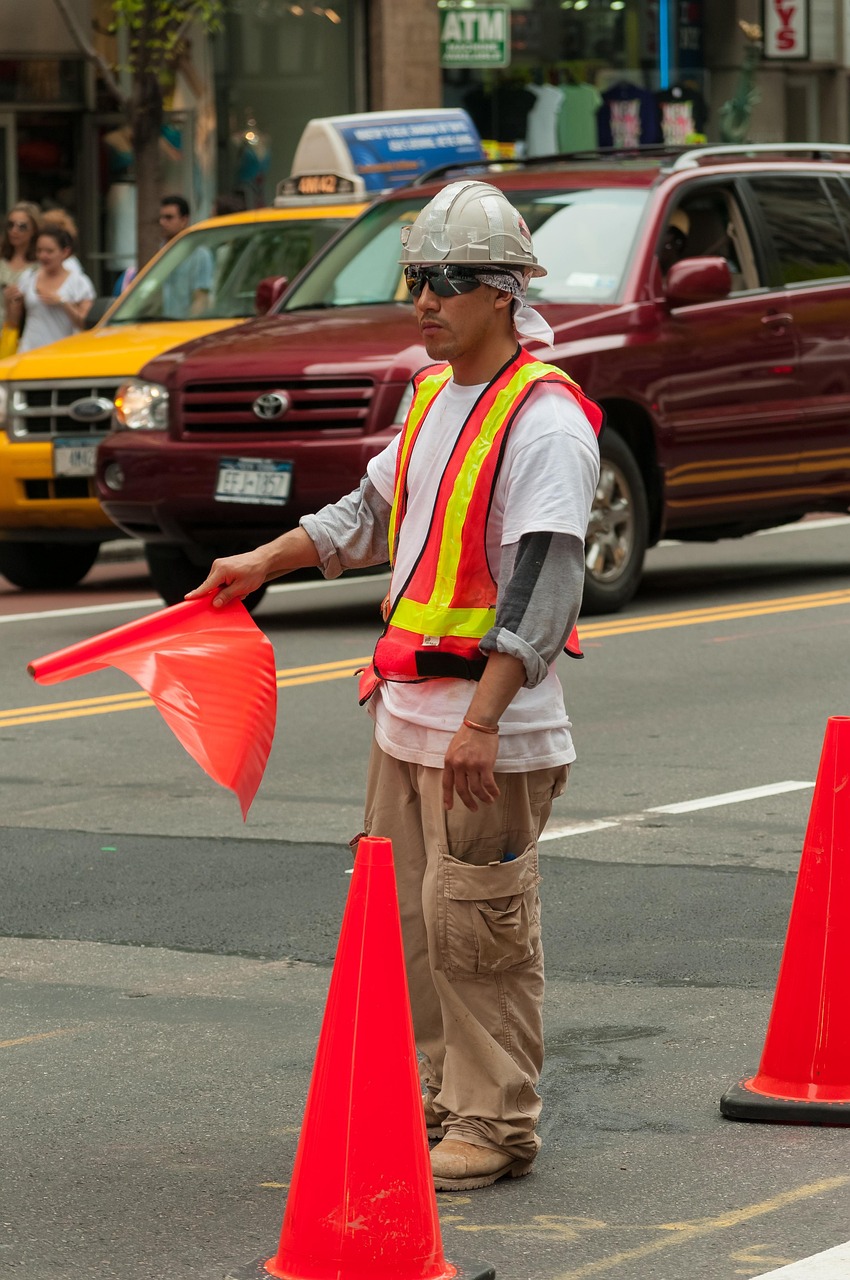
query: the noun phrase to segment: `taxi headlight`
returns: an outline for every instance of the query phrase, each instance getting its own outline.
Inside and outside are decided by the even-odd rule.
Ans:
[[[0,427],[5,426],[7,419],[8,395],[7,385],[0,383]]]
[[[159,384],[134,379],[120,386],[114,400],[114,410],[113,425],[120,430],[166,430],[168,426],[168,416],[169,394],[166,388]]]

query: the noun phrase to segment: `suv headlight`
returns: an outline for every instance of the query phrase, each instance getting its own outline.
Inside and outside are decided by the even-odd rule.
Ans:
[[[169,393],[163,385],[134,379],[123,384],[119,387],[114,399],[114,426],[120,430],[166,430],[168,426]]]
[[[396,412],[393,422],[393,426],[403,427],[413,399],[413,385],[411,380],[407,385],[403,393]]]

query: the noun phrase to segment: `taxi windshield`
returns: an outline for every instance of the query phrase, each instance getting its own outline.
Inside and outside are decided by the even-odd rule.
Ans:
[[[320,217],[251,221],[192,229],[174,241],[144,275],[132,282],[115,312],[110,316],[109,324],[206,319],[248,318],[255,315],[255,289],[262,278],[274,276],[294,277],[318,251],[349,220],[342,217]]]
[[[648,192],[640,188],[601,187],[538,191],[508,191],[508,197],[524,217],[532,234],[536,257],[547,270],[548,276],[530,281],[528,300],[541,303],[612,302],[619,294]],[[379,204],[364,214],[310,270],[298,287],[288,294],[280,309],[284,312],[307,308],[347,306],[409,301],[399,264],[401,227],[412,223],[427,200],[422,198]]]

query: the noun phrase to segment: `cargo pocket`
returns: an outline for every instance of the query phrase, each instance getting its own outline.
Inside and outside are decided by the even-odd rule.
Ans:
[[[441,946],[444,971],[449,975],[487,975],[519,967],[533,959],[540,944],[540,908],[537,886],[539,882],[537,846],[531,843],[522,854],[511,860],[484,866],[459,861],[442,849],[440,855],[438,896]]]

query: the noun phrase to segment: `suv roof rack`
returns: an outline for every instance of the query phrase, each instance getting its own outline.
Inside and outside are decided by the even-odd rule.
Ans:
[[[729,144],[694,147],[682,152],[671,167],[676,171],[698,167],[703,163],[709,163],[718,158],[730,158],[742,157],[757,159],[764,155],[776,158],[781,157],[829,161],[837,158],[846,159],[850,157],[850,145],[827,143],[768,143],[764,144]]]
[[[661,144],[624,148],[610,148],[550,154],[543,156],[491,159],[486,157],[479,160],[450,162],[433,168],[413,178],[408,185],[413,187],[427,184],[446,174],[458,171],[511,171],[578,163],[587,164],[603,164],[613,161],[662,161],[681,157],[683,153],[694,148]]]

